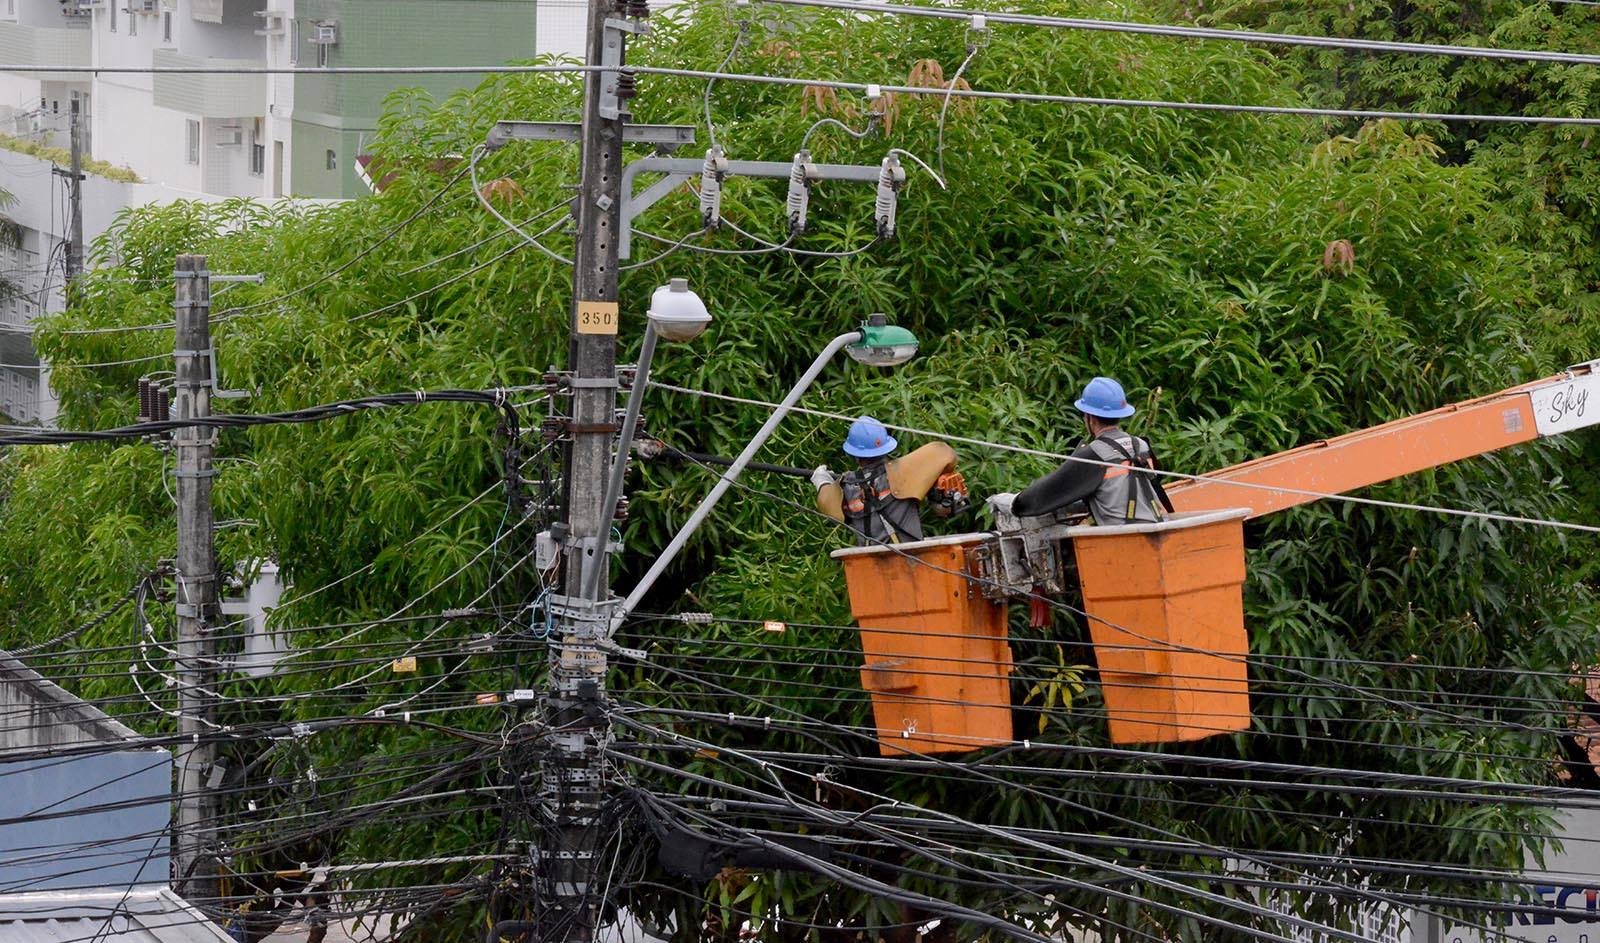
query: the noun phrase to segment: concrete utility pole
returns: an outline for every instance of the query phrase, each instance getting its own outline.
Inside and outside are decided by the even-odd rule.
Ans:
[[[82,185],[85,177],[82,171],[82,132],[80,110],[74,109],[70,116],[70,225],[66,264],[66,278],[70,286],[83,271],[83,204]]]
[[[627,34],[643,30],[636,20],[649,12],[641,0],[590,0],[587,63],[619,70],[586,73],[583,117],[580,128],[581,158],[569,355],[572,391],[571,440],[566,463],[566,526],[562,596],[551,603],[558,636],[544,708],[546,723],[563,732],[554,738],[542,766],[541,797],[550,825],[542,836],[540,870],[552,899],[543,901],[541,943],[594,940],[599,907],[591,886],[602,841],[600,816],[605,793],[601,749],[610,736],[604,698],[607,658],[601,646],[608,624],[609,577],[603,570],[584,593],[586,567],[605,567],[611,522],[600,518],[616,428],[616,354],[619,229],[623,204],[622,163],[626,101],[633,96],[633,77],[621,73]]]
[[[84,246],[82,185],[84,178],[82,171],[82,132],[80,111],[74,108],[69,115],[70,154],[70,170],[66,173],[69,198],[69,224],[64,271],[69,304],[73,285],[83,270],[83,250]],[[56,174],[63,173],[57,168]]]
[[[174,885],[190,900],[209,909],[217,904],[219,865],[207,836],[217,824],[219,803],[209,781],[215,767],[215,745],[205,739],[212,731],[215,672],[209,621],[215,610],[216,590],[212,493],[214,429],[192,426],[175,431],[177,516],[176,612],[178,621],[179,733],[184,739],[178,759]],[[181,255],[176,264],[175,418],[181,420],[209,417],[213,384],[210,327],[210,276],[204,255]]]

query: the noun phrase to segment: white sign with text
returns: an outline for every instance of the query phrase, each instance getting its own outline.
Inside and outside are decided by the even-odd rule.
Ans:
[[[1538,433],[1543,436],[1566,432],[1600,423],[1600,374],[1589,374],[1552,384],[1530,391],[1531,404]]]

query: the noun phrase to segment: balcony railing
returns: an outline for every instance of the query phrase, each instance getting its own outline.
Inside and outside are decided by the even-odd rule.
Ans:
[[[266,107],[266,76],[262,74],[182,73],[158,73],[153,78],[153,96],[155,105],[196,116],[220,118],[255,117],[264,116]],[[265,64],[262,60],[210,58],[186,55],[173,50],[161,49],[154,52],[153,63],[157,68],[190,68],[235,69],[263,68]]]
[[[90,43],[92,32],[74,18],[63,20],[62,25],[49,27],[29,25],[0,20],[0,62],[31,66],[87,67],[91,64]],[[48,81],[87,81],[87,76],[72,72],[48,73],[30,73],[30,76]]]

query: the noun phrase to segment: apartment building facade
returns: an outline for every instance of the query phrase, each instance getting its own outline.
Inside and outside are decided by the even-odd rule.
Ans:
[[[477,75],[263,73],[262,69],[498,64],[535,55],[536,0],[0,0],[0,68],[0,104],[0,188],[13,197],[0,213],[17,225],[18,248],[0,250],[0,276],[18,288],[0,300],[0,409],[10,421],[50,423],[56,407],[22,326],[63,304],[61,250],[67,230],[64,177],[56,172],[64,162],[75,115],[87,155],[123,170],[120,181],[91,170],[85,185],[85,237],[92,242],[125,206],[182,199],[349,199],[371,192],[357,159],[374,139],[386,98],[398,88],[421,88],[438,99],[481,80]]]

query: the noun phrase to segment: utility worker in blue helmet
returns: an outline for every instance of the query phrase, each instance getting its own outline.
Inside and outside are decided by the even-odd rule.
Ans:
[[[1011,501],[1011,511],[1018,516],[1037,516],[1062,511],[1088,514],[1094,524],[1103,526],[1163,521],[1173,508],[1155,472],[1159,467],[1149,441],[1122,431],[1119,421],[1135,414],[1120,383],[1110,378],[1098,376],[1089,381],[1075,405],[1091,438],[1057,469],[1034,481]]]
[[[842,450],[859,460],[857,469],[837,476],[825,465],[817,466],[810,479],[817,488],[817,506],[824,514],[855,529],[860,545],[916,541],[923,539],[920,504],[925,498],[932,501],[939,516],[947,517],[966,507],[968,501],[967,488],[958,471],[955,449],[943,442],[932,442],[899,459],[888,459],[899,443],[879,421],[864,415],[851,424]]]

